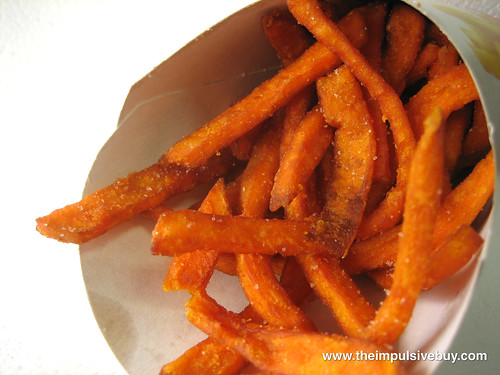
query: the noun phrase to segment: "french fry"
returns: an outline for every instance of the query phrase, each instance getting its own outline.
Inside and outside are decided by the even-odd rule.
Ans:
[[[229,152],[224,151],[210,160],[207,164],[194,169],[184,167],[172,164],[157,163],[140,171],[129,174],[127,177],[118,179],[112,184],[89,195],[78,202],[56,210],[46,216],[37,219],[37,230],[46,237],[53,238],[63,242],[68,242],[80,244],[90,240],[106,232],[117,225],[126,221],[136,214],[161,204],[166,199],[174,194],[192,189],[195,185],[209,181],[227,172],[229,168],[234,167],[234,159]]]
[[[261,129],[264,125],[265,121],[259,125],[258,125],[251,130],[241,136],[231,143],[229,146],[233,154],[237,159],[242,160],[248,160],[253,146],[257,138],[259,137]]]
[[[330,125],[338,127],[334,135],[333,150],[334,154],[332,178],[327,188],[329,197],[318,219],[313,222],[308,238],[328,246],[333,254],[340,256],[345,254],[353,241],[362,218],[371,182],[376,149],[376,145],[372,127],[372,121],[360,85],[347,67],[343,66],[328,76],[318,80],[317,85],[318,94],[325,118]]]
[[[382,62],[382,75],[389,84],[394,88],[395,92],[399,95],[403,92],[406,86],[406,77],[413,65],[421,48],[424,38],[424,33],[426,22],[424,17],[415,9],[405,4],[396,4],[391,11],[386,27],[387,31],[387,47]]]
[[[329,249],[314,242],[305,241],[304,236],[309,230],[310,222],[305,222],[275,219],[258,219],[240,216],[236,217],[206,214],[187,209],[163,214],[153,231],[152,250],[153,255],[163,255],[176,256],[186,252],[200,250],[204,251],[217,249],[222,252],[242,254],[249,253],[254,253],[272,255],[278,253],[287,256],[305,252],[310,253],[328,252]],[[242,238],[246,239],[243,243]]]
[[[300,56],[304,52],[308,49],[313,42],[313,40],[305,28],[298,24],[288,11],[280,10],[276,10],[266,15],[262,19],[262,26],[267,39],[276,52],[284,67],[288,66]]]
[[[449,235],[465,224],[470,225],[484,206],[493,193],[495,182],[495,169],[492,150],[475,167],[471,173],[445,198],[439,210],[433,237],[434,244],[438,244]]]
[[[416,83],[420,80],[428,78],[428,71],[431,66],[437,58],[440,47],[435,43],[430,42],[425,45],[420,51],[411,69],[408,73],[406,77],[406,83],[408,87]]]
[[[480,162],[466,178],[445,197],[439,209],[433,236],[434,249],[442,245],[445,240],[462,226],[471,224],[492,195],[495,182],[495,172],[492,151]],[[393,267],[398,251],[398,241],[401,230],[401,224],[389,230],[367,240],[357,242],[352,245],[346,257],[341,262],[342,267],[350,274],[360,274],[378,268]]]
[[[435,106],[439,106],[442,110],[446,119],[452,112],[461,108],[468,103],[478,99],[478,92],[467,68],[463,63],[454,67],[446,73],[441,75],[430,81],[415,95],[410,100],[405,107],[407,111],[415,134],[418,139],[421,135],[423,130],[423,121],[427,117]]]
[[[427,79],[431,80],[447,72],[459,63],[459,55],[455,48],[450,44],[448,44],[439,48],[436,59],[429,68]]]
[[[447,121],[445,133],[445,165],[450,175],[453,176],[456,170],[458,161],[462,152],[465,132],[471,120],[472,110],[471,105],[467,105],[459,110],[452,112],[448,118]]]
[[[174,258],[171,263],[163,284],[164,291],[173,290],[186,290],[192,293],[205,289],[213,273],[219,258],[219,252],[215,250],[202,252],[198,251],[184,254]],[[203,201],[199,209],[200,212],[226,215],[230,215],[230,207],[225,194],[225,187],[223,179],[219,179],[212,188]]]
[[[491,148],[489,138],[489,134],[486,117],[480,100],[476,100],[474,103],[474,107],[473,122],[471,127],[465,137],[463,145],[463,154],[461,164],[466,166],[473,165],[485,155]]]
[[[463,225],[454,233],[446,239],[445,243],[434,252],[429,261],[426,277],[423,284],[422,290],[429,290],[461,270],[480,249],[484,241],[477,232],[469,226]],[[390,289],[393,279],[393,268],[381,268],[369,272],[369,275],[376,281],[378,285],[385,289]]]
[[[196,373],[202,375],[227,375],[237,373],[247,362],[240,354],[227,348],[213,338],[209,337],[184,353],[184,354],[177,359],[165,365],[160,373],[162,375],[172,374],[175,375]],[[294,304],[300,305],[306,302],[312,293],[308,283],[293,257],[288,257],[286,262],[282,269],[280,282]],[[261,323],[262,321],[260,316],[250,304],[238,316],[248,322],[257,323]]]
[[[266,255],[256,254],[236,254],[238,278],[247,298],[254,308],[269,324],[285,327],[300,327],[311,330],[315,330],[314,325],[301,309],[294,305],[287,293],[277,280],[273,269],[270,257]],[[257,218],[263,218],[268,210],[273,180],[279,165],[280,157],[281,123],[267,130],[257,142],[252,151],[248,164],[241,177],[241,192],[242,216]]]
[[[356,352],[373,353],[387,351],[383,348],[361,339],[349,338],[337,335],[328,335],[317,333],[308,333],[298,330],[293,331],[267,328],[256,325],[250,325],[236,315],[226,310],[205,294],[197,294],[190,299],[187,305],[187,312],[188,320],[203,331],[228,346],[236,349],[260,369],[271,373],[320,375],[344,373],[352,371],[357,374],[399,374],[398,363],[391,363],[389,355],[380,361],[325,361],[320,353],[350,353],[355,356]]]
[[[433,233],[440,201],[440,194],[444,164],[443,140],[444,136],[443,115],[438,107],[424,123],[424,132],[417,146],[411,167],[402,228],[402,235],[399,241],[397,259],[394,271],[394,279],[389,294],[378,309],[375,317],[366,331],[366,337],[380,345],[392,345],[399,337],[405,328],[411,316],[415,302],[422,288],[427,266],[432,250]]]
[[[276,211],[280,207],[285,206],[303,189],[331,142],[333,135],[332,130],[326,126],[324,115],[319,106],[316,106],[305,116],[298,126],[286,152],[281,159],[279,168],[276,174],[271,194],[270,207],[271,211]]]
[[[322,301],[330,310],[341,328],[347,335],[355,337],[360,337],[364,329],[373,318],[375,314],[375,310],[363,296],[355,283],[341,267],[339,263],[339,259],[330,255],[316,255],[302,254],[295,257],[297,263],[301,266],[310,285]],[[286,217],[292,220],[302,220],[310,213],[303,209],[306,205],[305,201],[309,199],[305,192],[301,192],[285,209]]]
[[[375,2],[374,3],[370,3],[361,8],[364,15],[367,28],[368,40],[366,44],[361,49],[362,53],[373,68],[380,72],[382,64],[382,47],[385,37],[385,28],[387,12],[387,4]]]
[[[278,72],[275,76],[261,84],[246,97],[195,131],[178,142],[164,154],[163,160],[168,163],[177,163],[191,167],[201,165],[219,150],[223,148],[256,126],[269,117],[278,109],[284,106],[297,94],[314,80],[333,69],[341,63],[340,59],[320,43],[316,43],[303,53],[300,57],[287,67]],[[339,27],[352,37],[354,45],[358,47],[366,41],[366,32],[362,15],[354,14],[339,21]]]
[[[398,96],[394,91],[351,43],[338,27],[325,16],[315,0],[288,0],[287,4],[291,12],[299,22],[306,26],[319,41],[327,46],[333,53],[337,53],[342,60],[353,72],[356,77],[367,89],[374,99],[378,101],[384,115],[389,120],[397,150],[398,168],[396,185],[387,193],[383,203],[362,221],[358,234],[359,238],[368,238],[395,225],[401,217],[407,182],[409,166],[415,145],[415,141],[406,112]]]

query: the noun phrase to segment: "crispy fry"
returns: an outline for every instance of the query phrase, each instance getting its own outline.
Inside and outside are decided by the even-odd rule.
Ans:
[[[442,110],[446,119],[452,112],[461,108],[468,103],[478,99],[478,93],[475,85],[465,64],[461,64],[454,67],[446,73],[441,75],[430,81],[414,96],[410,100],[405,107],[407,111],[416,137],[419,138],[423,130],[422,126],[424,119],[428,116],[435,106],[439,106]]]
[[[298,328],[309,331],[315,330],[314,324],[293,302],[288,295],[283,287],[278,283],[269,261],[258,259],[266,256],[256,254],[248,254],[248,258],[241,254],[237,256],[238,262],[238,273],[240,282],[248,299],[266,322],[272,325],[289,329]]]
[[[270,257],[266,255],[254,254],[236,254],[237,270],[240,283],[249,301],[262,317],[271,324],[284,327],[301,327],[313,331],[314,325],[301,309],[294,305],[284,288],[279,283],[275,276]],[[256,144],[253,150],[248,164],[241,177],[241,192],[242,216],[257,218],[263,218],[268,210],[273,180],[279,165],[281,130],[281,124],[275,124],[275,126],[266,131]]]
[[[267,39],[276,51],[278,56],[284,67],[288,66],[300,56],[313,42],[313,40],[305,28],[298,24],[288,11],[280,10],[276,10],[262,18],[262,26]]]
[[[405,4],[396,4],[391,11],[386,27],[387,31],[387,47],[382,62],[382,75],[399,95],[404,91],[406,84],[406,76],[410,71],[422,46],[426,21],[424,17],[415,9]]]
[[[282,131],[282,123],[272,123],[270,127],[265,130],[253,149],[248,163],[241,176],[239,184],[240,192],[240,209],[241,215],[250,217],[259,218],[265,217],[268,211],[269,203],[274,177],[279,166],[279,161],[280,143]]]
[[[460,164],[467,165],[474,165],[479,160],[484,157],[491,148],[487,123],[484,111],[480,101],[476,100],[474,103],[474,111],[472,127],[468,131],[463,144],[463,159]]]
[[[326,127],[325,120],[319,106],[315,106],[302,120],[291,141],[287,151],[280,162],[280,165],[275,177],[271,195],[270,208],[273,211],[288,204],[306,184],[331,142],[333,135],[332,129]]]
[[[373,318],[375,314],[375,310],[363,296],[355,283],[341,267],[339,263],[339,259],[329,255],[314,255],[302,254],[295,257],[302,268],[311,286],[322,301],[330,310],[343,331],[349,336],[360,337],[364,329]],[[287,206],[285,210],[287,218],[291,219],[300,220],[305,219],[306,212],[300,208],[306,204],[297,204],[298,201],[304,201],[308,199],[307,194],[301,193],[294,199],[293,204]]]
[[[470,225],[484,206],[493,193],[495,182],[495,169],[492,150],[490,151],[485,158],[480,161],[466,179],[456,187],[446,198],[443,202],[438,214],[436,225],[434,232],[434,244],[438,244],[450,234],[457,230],[461,226],[465,224]]]
[[[457,166],[457,163],[462,152],[464,135],[468,125],[471,119],[472,109],[470,105],[467,105],[459,110],[452,112],[448,118],[447,121],[445,133],[445,165],[450,175],[453,176]]]
[[[223,345],[214,339],[209,337],[194,347],[187,351],[179,358],[163,367],[161,375],[174,374],[189,374],[193,373],[203,375],[227,375],[236,373],[246,364],[246,360],[238,353],[228,349]],[[301,272],[293,258],[288,257],[286,263],[282,268],[280,282],[294,304],[299,305],[303,304],[308,299],[311,294],[311,290],[307,281]],[[262,321],[260,316],[250,304],[238,316],[248,322],[259,323]]]
[[[250,325],[233,313],[227,311],[206,295],[197,294],[190,299],[187,305],[187,315],[189,320],[200,329],[225,344],[236,349],[262,370],[275,373],[319,375],[330,374],[336,374],[351,371],[357,374],[399,374],[398,365],[389,361],[325,361],[320,353],[324,352],[333,353],[354,353],[362,351],[366,353],[385,352],[383,348],[363,340],[335,335],[327,335],[316,333],[306,333],[299,331],[291,331],[276,329],[267,329],[262,326]]]
[[[335,131],[334,140],[334,162],[332,178],[327,189],[329,197],[318,219],[312,225],[309,238],[327,246],[332,249],[333,254],[340,256],[345,254],[356,236],[356,232],[361,221],[371,183],[376,149],[375,139],[372,128],[372,122],[360,85],[347,67],[342,66],[329,76],[318,80],[318,93],[325,117],[328,123],[339,128]]]
[[[361,50],[362,53],[373,68],[380,72],[382,61],[382,47],[385,37],[385,27],[387,11],[387,4],[375,2],[368,4],[362,8],[367,28],[368,40],[367,42]]]
[[[455,48],[450,44],[439,48],[436,59],[429,68],[427,79],[431,80],[447,72],[459,63],[459,55]]]
[[[305,252],[312,253],[328,252],[329,249],[313,242],[308,242],[303,239],[308,230],[311,223],[276,219],[256,219],[241,216],[237,217],[206,214],[191,210],[185,209],[164,214],[159,220],[153,232],[152,251],[153,255],[163,255],[176,256],[183,253],[198,250],[212,250],[216,249],[222,252],[243,254],[248,253],[294,255]],[[242,238],[246,239],[243,243]]]
[[[248,160],[253,146],[257,138],[259,137],[261,129],[264,125],[265,121],[258,125],[231,143],[229,146],[233,154],[237,159],[242,160]]]
[[[54,211],[48,215],[37,219],[37,230],[46,237],[53,238],[63,242],[82,243],[92,239],[104,233],[115,226],[129,219],[136,214],[161,204],[167,198],[176,193],[189,190],[199,183],[207,182],[227,172],[234,164],[234,160],[230,153],[223,151],[220,156],[216,156],[205,165],[195,169],[191,169],[172,164],[157,163],[141,171],[132,173],[125,178],[117,179],[114,183],[87,196],[79,202]]]
[[[318,40],[336,53],[353,72],[356,77],[379,103],[385,117],[389,120],[396,146],[398,161],[397,183],[387,194],[380,206],[364,219],[360,227],[358,237],[366,238],[391,227],[398,222],[401,217],[407,183],[408,171],[415,144],[409,121],[400,99],[393,90],[369,64],[360,53],[349,41],[336,25],[326,18],[315,0],[288,0],[288,7],[297,20],[307,27]]]
[[[428,260],[432,251],[433,232],[440,201],[440,194],[444,164],[443,140],[444,136],[443,116],[438,107],[424,123],[425,131],[418,144],[411,167],[402,228],[402,234],[398,246],[398,254],[394,272],[394,280],[389,294],[378,310],[376,316],[366,331],[366,337],[379,344],[386,344],[391,345],[399,338],[410,318],[418,295],[422,288]]]
[[[193,293],[199,290],[205,289],[212,275],[218,261],[219,256],[219,252],[215,250],[200,252],[199,251],[183,254],[173,259],[163,284],[164,291],[173,290],[179,290],[183,289]],[[200,212],[226,215],[230,215],[230,207],[225,194],[225,187],[223,179],[219,179],[212,188],[203,201],[199,209]]]
[[[297,94],[311,82],[326,73],[340,64],[339,58],[320,43],[316,43],[303,53],[296,61],[256,88],[250,94],[191,134],[181,140],[165,153],[163,158],[165,162],[178,163],[192,167],[202,164],[219,150],[250,130],[272,115],[277,109],[284,106]],[[366,41],[366,32],[361,15],[355,14],[340,21],[339,26],[349,35],[353,38],[353,45],[359,46]]]
[[[445,240],[462,226],[472,223],[493,193],[495,178],[494,165],[492,152],[490,152],[459,185],[452,190],[444,199],[439,209],[433,236],[434,249],[442,245]],[[360,274],[378,268],[393,267],[398,251],[398,240],[401,230],[401,224],[368,240],[359,241],[353,244],[346,258],[343,259],[341,265],[349,274]]]
[[[478,251],[483,243],[483,240],[477,232],[469,226],[463,225],[454,233],[448,238],[442,246],[438,248],[430,258],[427,271],[427,275],[423,284],[422,290],[429,290],[450,277],[463,268]],[[383,268],[370,271],[370,276],[383,288],[390,289],[393,278],[393,268]]]
[[[436,43],[427,43],[420,51],[410,71],[406,77],[406,82],[407,86],[411,86],[420,80],[428,77],[428,70],[437,58],[438,57],[439,47]]]

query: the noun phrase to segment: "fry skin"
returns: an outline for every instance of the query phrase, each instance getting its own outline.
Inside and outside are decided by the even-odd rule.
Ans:
[[[362,54],[349,41],[339,28],[324,15],[316,0],[288,0],[287,4],[291,12],[300,23],[307,27],[310,32],[322,43],[326,45],[332,52],[338,54],[341,59],[352,71],[361,84],[365,86],[373,98],[377,100],[385,117],[389,120],[396,146],[398,162],[397,183],[386,195],[385,199],[369,216],[365,217],[360,226],[358,234],[358,238],[368,238],[395,225],[401,218],[410,162],[415,146],[415,141],[407,114],[400,99],[391,87],[366,60]]]
[[[230,347],[236,349],[261,370],[273,373],[319,375],[335,374],[351,372],[358,374],[399,374],[398,363],[392,363],[388,360],[382,361],[325,361],[320,353],[354,353],[362,351],[366,353],[385,352],[384,349],[364,340],[335,335],[329,335],[317,333],[308,333],[298,330],[293,331],[276,329],[270,329],[257,325],[251,325],[240,319],[237,315],[226,310],[205,294],[199,294],[192,297],[187,305],[187,314],[189,321],[208,334]]]
[[[341,63],[339,58],[320,43],[315,43],[291,64],[253,90],[249,95],[195,131],[178,142],[164,154],[163,160],[168,163],[177,163],[191,167],[195,167],[202,164],[218,151],[256,126],[286,104],[298,93],[316,79],[337,66]],[[362,16],[358,14],[354,14],[339,21],[339,25],[353,40],[354,45],[359,46],[366,41],[366,33]]]
[[[305,222],[275,219],[257,219],[239,216],[238,217],[206,214],[186,209],[163,214],[153,231],[152,246],[152,255],[163,255],[176,256],[186,252],[200,250],[204,251],[213,250],[230,253],[255,253],[272,255],[278,253],[286,256],[301,253],[319,253],[326,252],[330,250],[314,242],[308,242],[304,240],[304,235],[309,231],[310,222]],[[246,239],[243,243],[242,238]]]
[[[406,86],[406,77],[410,71],[421,49],[424,38],[424,31],[426,23],[425,18],[416,10],[405,4],[396,4],[392,10],[386,26],[387,32],[387,46],[385,54],[382,61],[382,75],[389,84],[394,88],[395,92],[399,95],[403,92]]]
[[[340,67],[327,77],[320,78],[317,82],[318,94],[325,118],[329,125],[338,127],[334,135],[333,150],[334,154],[332,176],[327,186],[327,200],[319,218],[313,222],[308,239],[316,241],[330,248],[332,253],[338,256],[344,256],[355,238],[357,230],[361,222],[371,184],[376,152],[376,143],[373,131],[373,123],[362,93],[361,87],[349,69],[345,65]]]
[[[467,68],[463,63],[454,67],[447,72],[430,81],[415,95],[410,100],[405,106],[407,112],[411,122],[414,133],[417,139],[421,136],[423,129],[423,120],[428,117],[435,106],[440,106],[446,119],[452,112],[461,108],[468,103],[478,99],[479,95],[477,89]]]
[[[80,244],[90,240],[106,232],[117,225],[126,221],[136,214],[161,204],[166,199],[174,194],[192,189],[195,185],[209,181],[227,172],[234,164],[235,160],[229,152],[224,151],[199,168],[191,169],[172,164],[157,163],[140,171],[132,173],[124,178],[118,179],[112,184],[89,195],[78,202],[54,211],[48,215],[37,219],[37,230],[46,237],[53,238],[63,242]]]
[[[164,291],[173,290],[186,290],[191,293],[205,289],[213,273],[219,258],[219,252],[215,250],[202,252],[198,251],[184,254],[174,258],[171,263],[163,284]],[[230,210],[229,203],[225,194],[225,187],[223,179],[219,179],[206,196],[199,209],[200,212],[224,215],[230,215]]]
[[[391,345],[399,338],[411,317],[414,305],[423,286],[423,282],[427,273],[427,266],[432,250],[433,233],[441,197],[441,188],[444,165],[444,120],[440,109],[436,108],[425,122],[425,131],[418,144],[411,167],[402,228],[402,235],[399,240],[397,260],[394,271],[394,279],[389,294],[378,309],[375,317],[366,331],[365,337],[380,345]]]

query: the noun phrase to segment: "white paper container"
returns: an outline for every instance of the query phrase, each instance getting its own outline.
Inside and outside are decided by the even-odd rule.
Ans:
[[[261,31],[260,18],[272,8],[285,5],[283,0],[269,0],[260,2],[230,17],[192,42],[133,86],[123,108],[117,130],[101,150],[89,175],[84,194],[90,193],[133,171],[143,168],[155,162],[174,142],[212,118],[247,93],[260,82],[273,74],[279,68],[279,63]],[[162,284],[170,259],[163,257],[155,257],[150,254],[150,242],[153,223],[141,217],[137,217],[80,247],[82,269],[92,309],[103,334],[119,361],[130,374],[158,373],[162,365],[174,359],[205,336],[187,322],[183,306],[189,295],[183,292],[163,293]],[[493,222],[498,222],[495,209],[482,233],[487,240],[480,259],[476,258],[464,271],[429,292],[423,294],[417,305],[411,322],[399,343],[399,349],[405,351],[446,352],[452,343],[474,292],[479,295],[484,285],[473,288],[482,263],[482,274],[491,275],[493,268],[489,259],[496,257],[489,252]],[[463,30],[468,26],[455,8],[447,8],[432,1],[409,2],[440,26],[457,48],[471,71],[479,89],[491,128],[499,122],[500,114],[495,102],[500,94],[500,81],[486,70],[475,54]],[[209,293],[226,307],[236,311],[241,310],[247,302],[236,279],[216,272],[209,286]],[[171,202],[174,207],[187,206],[195,201],[206,188],[202,187],[195,192],[184,194]],[[432,373],[439,362],[422,362],[411,369],[412,373]],[[471,309],[484,313],[485,305],[479,305],[475,302]],[[498,137],[492,132],[494,145],[498,148]],[[495,300],[492,308],[497,311],[499,301]]]

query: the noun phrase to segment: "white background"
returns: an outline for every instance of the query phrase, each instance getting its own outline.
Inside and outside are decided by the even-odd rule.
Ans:
[[[0,109],[1,143],[0,286],[0,374],[124,374],[98,329],[88,302],[80,268],[78,247],[46,239],[35,231],[35,218],[80,199],[87,175],[100,148],[115,129],[120,111],[130,86],[186,43],[219,20],[251,2],[247,0],[175,1],[169,0],[90,1],[78,0],[1,0],[0,5]]]

